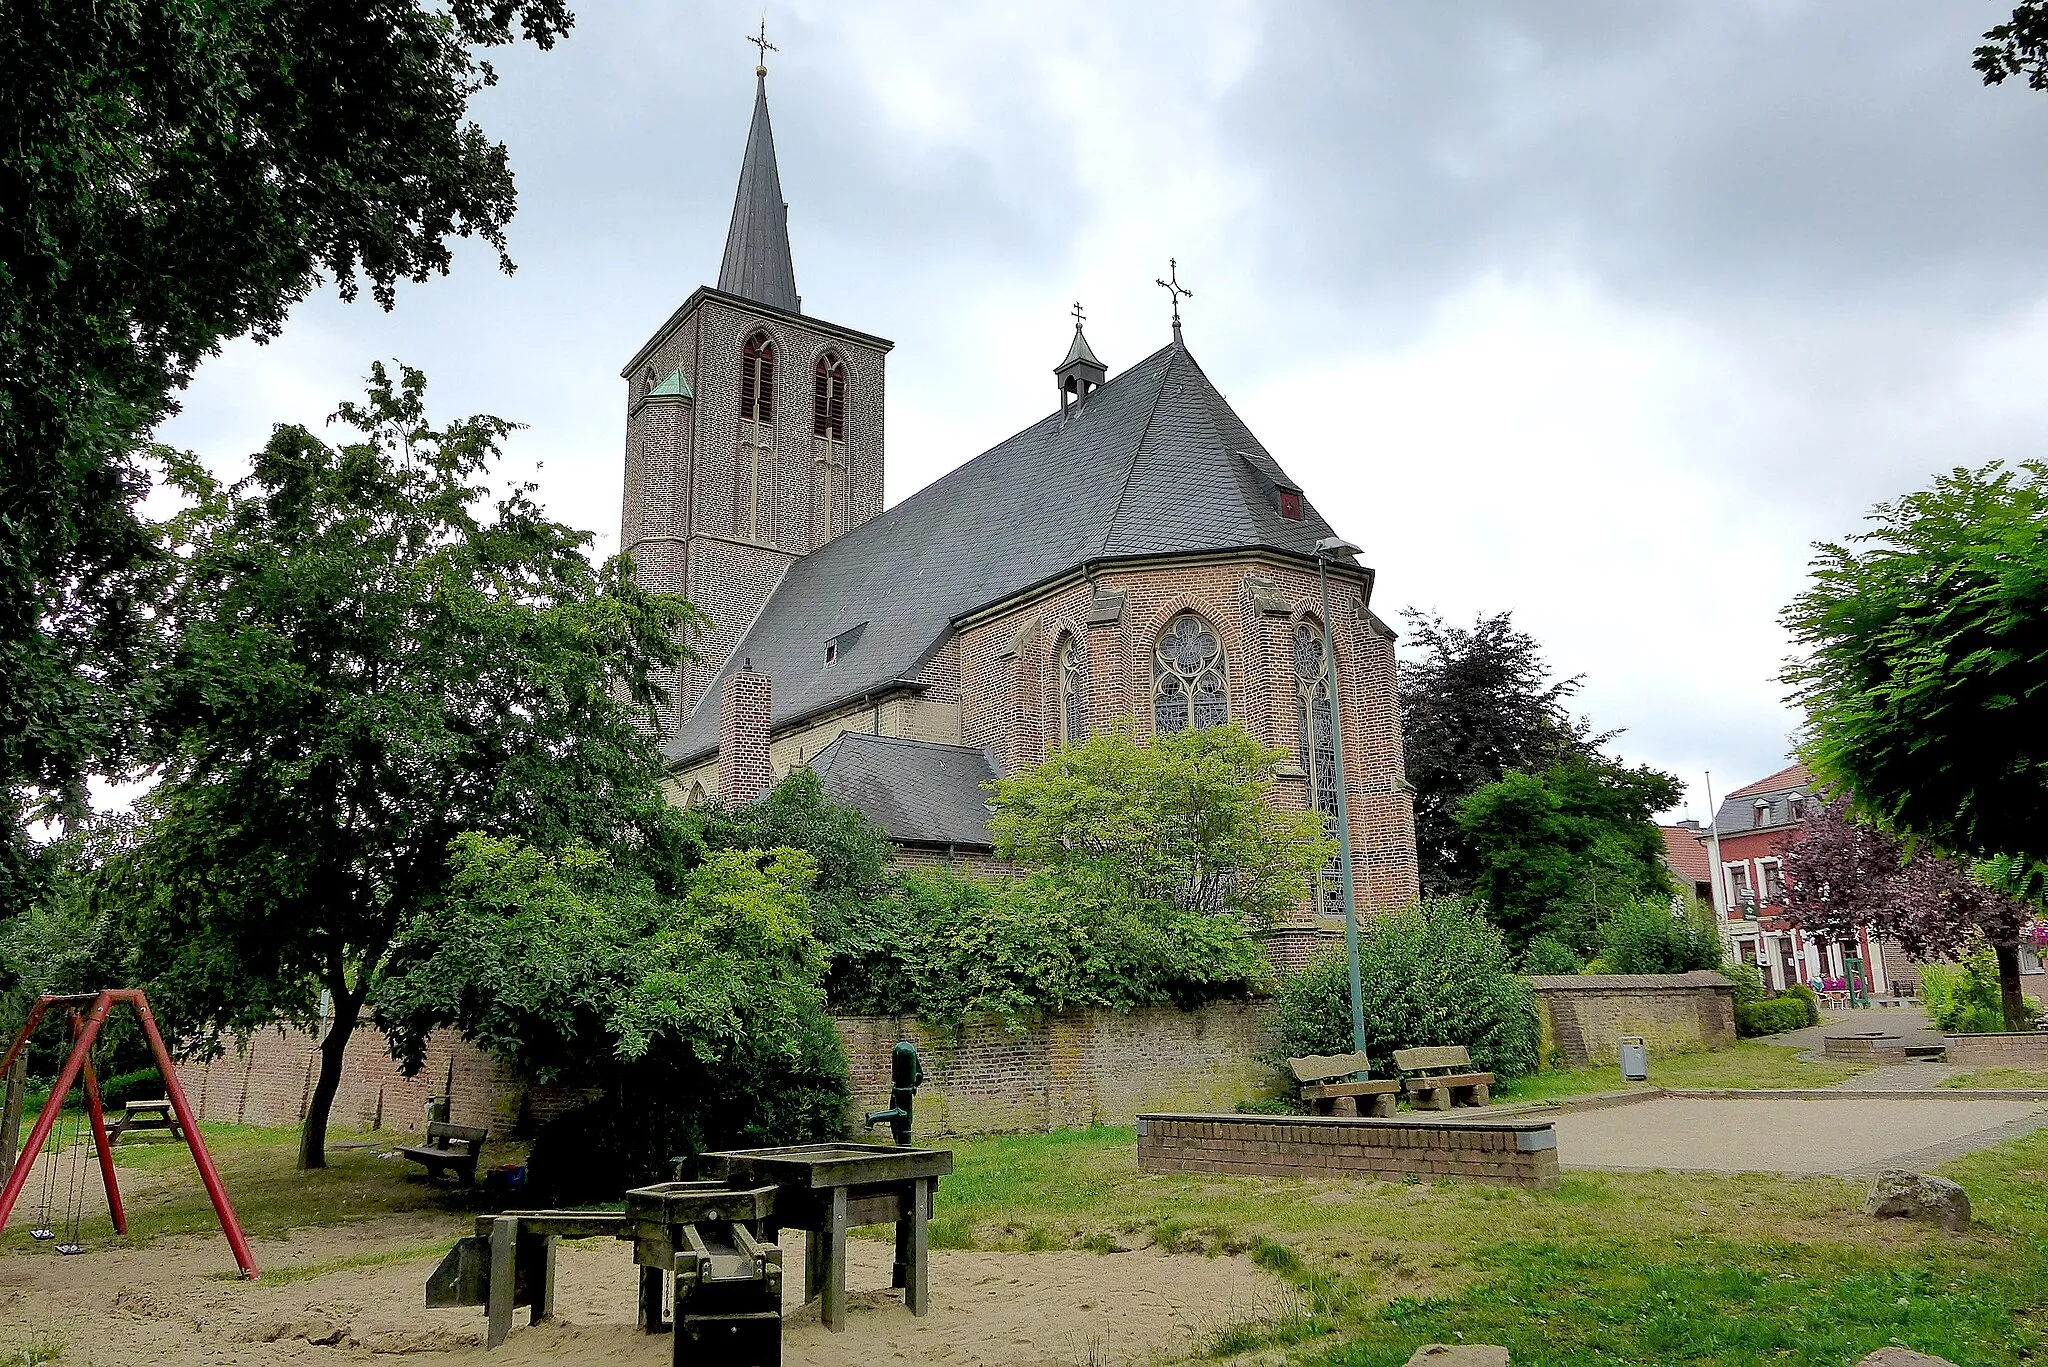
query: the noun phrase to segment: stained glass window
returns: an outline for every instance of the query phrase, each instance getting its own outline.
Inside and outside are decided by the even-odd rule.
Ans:
[[[1085,663],[1078,643],[1072,635],[1063,635],[1058,646],[1056,664],[1061,700],[1060,723],[1060,740],[1069,743],[1077,743],[1086,739],[1088,731],[1087,714],[1087,687]]]
[[[1182,613],[1168,622],[1155,651],[1155,730],[1161,733],[1220,725],[1228,720],[1224,655],[1217,632],[1207,621],[1194,613]]]
[[[1324,635],[1318,623],[1303,621],[1296,625],[1293,651],[1302,744],[1301,764],[1307,775],[1312,803],[1333,836],[1337,833],[1336,740],[1333,722],[1331,673]],[[1343,914],[1343,893],[1338,861],[1334,858],[1318,880],[1318,899],[1321,909],[1327,914]]]

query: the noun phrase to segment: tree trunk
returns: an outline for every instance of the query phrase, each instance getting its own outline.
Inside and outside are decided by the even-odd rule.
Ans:
[[[2021,987],[2017,945],[1998,945],[1994,948],[1998,969],[2002,1010],[2006,1030],[2021,1031],[2026,1029],[2026,1005]]]
[[[331,1109],[341,1081],[346,1049],[360,1015],[363,994],[331,990],[333,1013],[330,1029],[320,1043],[320,1066],[303,1124],[298,1166],[303,1170],[326,1167],[324,1149]]]

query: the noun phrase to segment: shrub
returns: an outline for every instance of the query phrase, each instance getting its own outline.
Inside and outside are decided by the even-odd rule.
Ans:
[[[1124,1010],[1157,1003],[1185,1006],[1263,991],[1271,978],[1268,959],[1240,916],[1188,910],[1168,902],[1129,902],[1112,888],[1067,871],[1036,873],[1023,878],[976,879],[943,868],[902,874],[895,899],[874,899],[849,913],[829,948],[828,996],[837,1010],[865,1014],[913,1013],[942,1023],[982,1014],[1017,1020],[1080,1006]]]
[[[1765,1000],[1739,1003],[1734,1008],[1738,1036],[1746,1038],[1771,1035],[1802,1028],[1809,1024],[1806,1003],[1796,996],[1787,995]]]
[[[1598,929],[1601,957],[1614,973],[1656,974],[1720,968],[1723,960],[1722,940],[1709,912],[1703,915],[1697,905],[1684,912],[1674,913],[1668,900],[1654,897],[1634,900],[1615,907]]]
[[[1780,995],[1780,999],[1791,999],[1800,1002],[1801,1028],[1820,1024],[1820,1015],[1818,995],[1811,986],[1801,983],[1793,985]]]
[[[1522,972],[1531,975],[1576,975],[1584,971],[1585,965],[1578,955],[1563,941],[1553,936],[1541,935],[1532,940],[1522,956]]]
[[[162,1072],[156,1066],[116,1074],[101,1081],[100,1090],[103,1107],[109,1110],[117,1110],[138,1099],[159,1099],[168,1095]]]
[[[1455,899],[1431,899],[1409,909],[1372,918],[1359,928],[1367,1045],[1376,1075],[1391,1076],[1393,1049],[1431,1045],[1466,1045],[1477,1065],[1505,1081],[1536,1069],[1538,1030],[1532,989],[1510,967],[1510,955],[1501,933],[1475,907]],[[1351,1051],[1347,963],[1341,952],[1322,956],[1281,985],[1277,1013],[1279,1044],[1288,1056]]]
[[[1737,1007],[1763,1001],[1767,995],[1767,989],[1761,970],[1754,964],[1739,962],[1725,967],[1721,970],[1734,986],[1733,1001]]]
[[[1926,964],[1920,971],[1920,995],[1935,1026],[1946,1033],[1985,1033],[2006,1031],[1996,957],[1989,945],[1978,944],[1958,964]],[[2038,1008],[2027,1002],[2029,1018],[2038,1014]]]

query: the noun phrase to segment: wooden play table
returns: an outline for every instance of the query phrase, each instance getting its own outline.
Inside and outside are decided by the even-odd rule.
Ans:
[[[784,1227],[806,1231],[805,1301],[823,1297],[822,1319],[831,1332],[845,1330],[847,1231],[866,1224],[896,1224],[896,1257],[891,1285],[904,1288],[909,1311],[920,1317],[928,1312],[928,1227],[937,1180],[954,1170],[951,1151],[847,1142],[828,1142],[772,1148],[712,1152],[699,1155],[693,1165],[700,1176],[738,1187],[773,1186],[778,1190],[771,1215],[766,1217],[771,1239]]]

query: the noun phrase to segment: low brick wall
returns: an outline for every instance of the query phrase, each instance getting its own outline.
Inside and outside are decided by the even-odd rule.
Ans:
[[[1064,1013],[1013,1031],[994,1019],[976,1019],[953,1028],[935,1028],[914,1017],[843,1017],[835,1020],[849,1059],[853,1119],[888,1105],[890,1051],[897,1038],[910,1038],[922,1057],[926,1079],[916,1098],[915,1127],[920,1136],[1047,1130],[1096,1124],[1127,1124],[1144,1111],[1229,1109],[1240,1101],[1269,1093],[1281,1077],[1271,1063],[1260,1060],[1276,1048],[1267,1006],[1224,1002],[1189,1011],[1164,1006],[1120,1013],[1094,1009]]]
[[[1555,1058],[1572,1067],[1619,1062],[1618,1038],[1629,1035],[1642,1036],[1652,1056],[1730,1047],[1736,1040],[1731,982],[1721,974],[1702,971],[1668,975],[1613,975],[1533,976],[1529,980],[1535,992],[1540,1029],[1539,1056],[1547,1066]]]
[[[1149,1114],[1138,1117],[1138,1160],[1141,1171],[1152,1173],[1194,1172],[1303,1177],[1449,1178],[1551,1191],[1560,1184],[1556,1136],[1550,1121],[1421,1122],[1393,1119],[1171,1114]]]
[[[2001,1067],[2048,1070],[2048,1032],[2031,1031],[1976,1034],[1952,1034],[1946,1036],[1946,1060],[1949,1064],[1976,1067]]]
[[[1097,1010],[1071,1012],[1012,1030],[990,1018],[940,1030],[912,1017],[844,1017],[835,1019],[850,1065],[849,1130],[858,1130],[863,1113],[887,1107],[891,1048],[900,1036],[916,1042],[927,1074],[916,1103],[916,1134],[928,1136],[1043,1130],[1095,1124],[1129,1124],[1142,1110],[1223,1109],[1270,1092],[1282,1076],[1264,1057],[1276,1048],[1267,1006],[1226,1001],[1188,1012],[1168,1007],[1121,1013]],[[483,1125],[502,1135],[521,1132],[590,1097],[588,1089],[533,1085],[449,1031],[431,1037],[423,1070],[414,1078],[402,1077],[378,1031],[361,1028],[349,1048],[332,1119],[341,1126],[422,1130],[427,1098],[448,1086],[453,1065],[453,1120]],[[318,1064],[316,1035],[272,1028],[213,1061],[181,1063],[179,1076],[202,1120],[295,1126],[304,1116]]]

